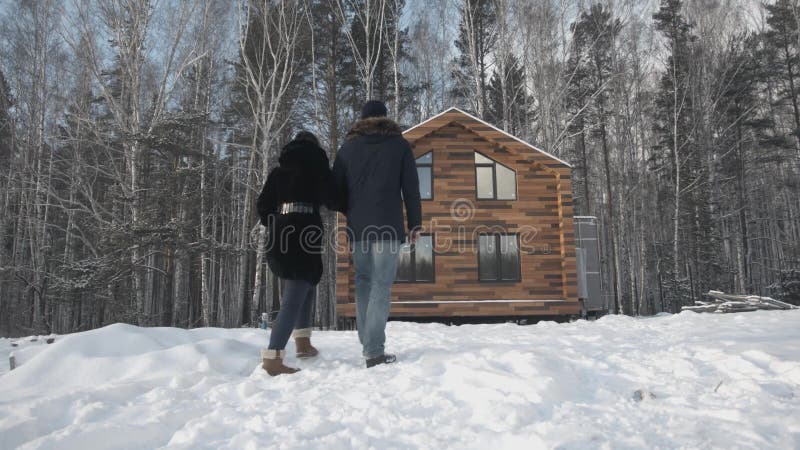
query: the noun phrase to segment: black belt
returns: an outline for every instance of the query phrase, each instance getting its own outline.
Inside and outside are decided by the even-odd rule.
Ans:
[[[280,214],[300,213],[311,214],[316,213],[316,207],[313,203],[294,202],[289,203],[284,203],[280,204],[278,210]]]

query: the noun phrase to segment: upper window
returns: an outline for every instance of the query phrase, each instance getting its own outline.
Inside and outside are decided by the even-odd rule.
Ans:
[[[504,235],[506,234],[483,234],[478,236],[478,260],[479,281],[520,281],[520,256],[518,238],[516,234]]]
[[[432,179],[432,171],[433,163],[432,152],[429,152],[416,159],[416,163],[419,181],[420,198],[424,200],[430,200],[433,198]]]
[[[503,200],[514,200],[517,198],[516,193],[516,180],[514,171],[475,151],[474,155],[475,161],[477,196],[478,199]]]
[[[431,235],[421,235],[414,245],[405,244],[401,248],[396,279],[397,282],[434,282],[434,267],[433,240]]]

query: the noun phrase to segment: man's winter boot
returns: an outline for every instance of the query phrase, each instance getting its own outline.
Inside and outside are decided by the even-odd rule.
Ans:
[[[397,359],[395,354],[386,354],[379,356],[366,359],[366,368],[370,368],[377,365],[394,363]]]
[[[263,360],[262,368],[271,376],[276,376],[282,374],[292,374],[298,372],[300,369],[288,367],[283,364],[283,359],[285,355],[285,350],[262,349],[262,362]]]
[[[303,329],[294,330],[293,335],[295,339],[296,351],[296,356],[301,359],[310,358],[317,356],[319,352],[311,343],[310,340],[312,329],[310,328]]]

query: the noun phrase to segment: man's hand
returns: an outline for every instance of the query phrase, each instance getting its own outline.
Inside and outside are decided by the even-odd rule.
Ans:
[[[410,230],[408,233],[408,242],[410,245],[414,245],[416,243],[420,236],[420,231],[418,228],[414,230]]]

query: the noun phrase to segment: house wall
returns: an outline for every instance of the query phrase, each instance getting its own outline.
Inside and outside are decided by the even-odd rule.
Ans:
[[[569,167],[546,160],[537,160],[536,151],[526,147],[513,148],[513,142],[498,143],[488,140],[472,130],[480,123],[467,122],[446,125],[429,134],[422,131],[419,136],[407,136],[417,157],[433,151],[433,200],[423,200],[423,233],[434,233],[435,283],[396,283],[392,292],[392,316],[474,316],[557,315],[578,313],[577,290],[572,203]],[[521,282],[482,282],[478,280],[477,234],[493,227],[520,234]],[[517,201],[477,200],[473,151],[477,151],[516,171]],[[337,313],[347,316],[354,315],[354,294],[353,273],[348,252],[343,247],[338,261],[337,296]],[[508,137],[498,132],[498,139]],[[344,219],[340,215],[340,225],[344,226]]]

